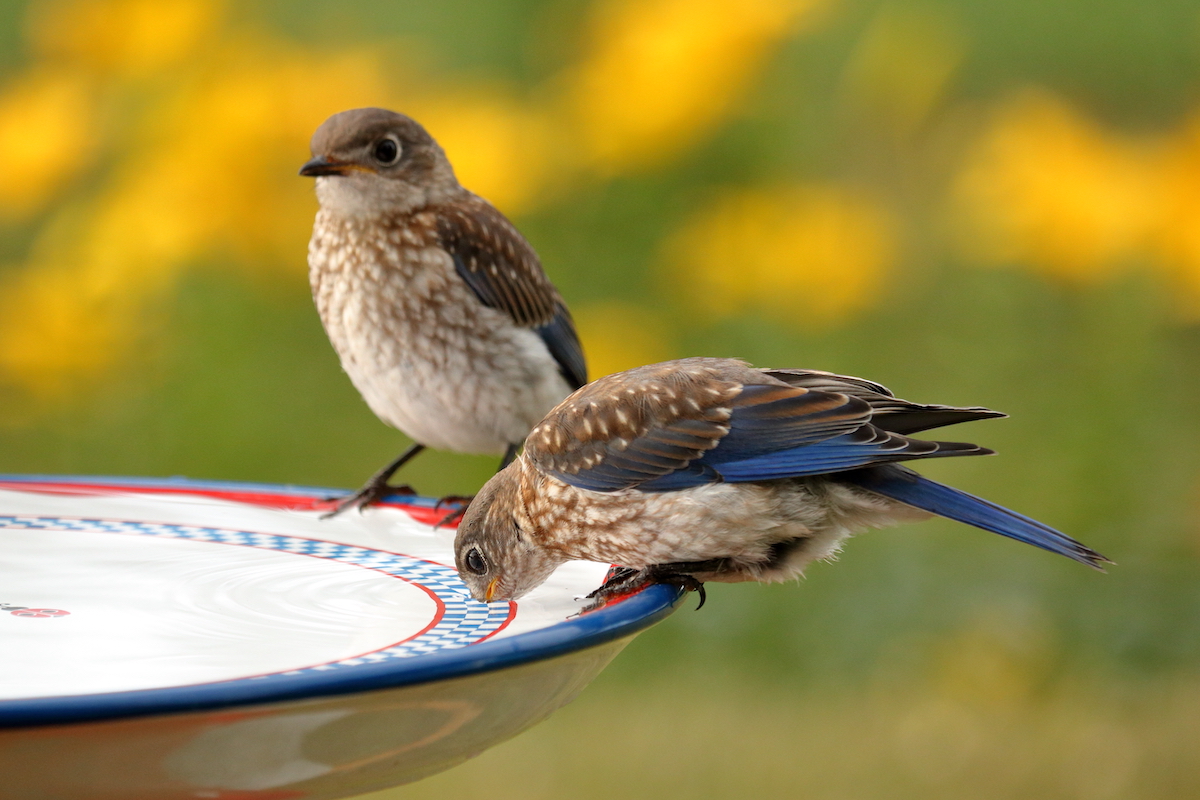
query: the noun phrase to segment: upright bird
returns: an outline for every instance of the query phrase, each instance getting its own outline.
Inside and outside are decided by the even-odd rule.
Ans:
[[[455,539],[456,567],[474,597],[482,601],[517,599],[542,583],[559,564],[575,558],[623,566],[593,596],[599,601],[650,582],[676,582],[702,591],[703,581],[779,581],[798,576],[810,562],[834,555],[845,538],[860,531],[937,514],[1025,542],[1099,568],[1105,557],[1040,522],[923,477],[897,462],[926,458],[991,454],[977,445],[910,438],[910,434],[960,422],[1005,416],[987,408],[916,404],[898,398],[875,382],[818,371],[753,368],[738,359],[692,358],[646,366],[602,378],[574,393],[533,429],[519,458],[487,483],[466,512]]]
[[[556,403],[586,383],[586,363],[568,308],[544,272],[533,248],[497,208],[460,185],[443,150],[424,128],[407,116],[374,107],[336,113],[319,127],[311,140],[312,157],[299,172],[315,179],[319,208],[309,249],[310,282],[319,316],[347,374],[376,416],[415,440],[411,447],[373,476],[359,492],[341,501],[333,513],[374,502],[394,489],[387,482],[397,469],[426,447],[476,454],[503,454],[502,468],[510,462],[528,432]]]

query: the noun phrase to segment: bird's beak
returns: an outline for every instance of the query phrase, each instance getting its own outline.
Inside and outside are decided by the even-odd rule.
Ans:
[[[299,171],[299,176],[313,177],[337,175],[344,175],[350,171],[362,168],[351,163],[337,161],[322,155],[313,158],[303,165]]]
[[[485,593],[485,602],[489,604],[492,600],[499,582],[499,578],[493,578],[487,586]]]

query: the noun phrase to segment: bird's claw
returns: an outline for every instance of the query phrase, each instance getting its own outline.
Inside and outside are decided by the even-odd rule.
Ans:
[[[690,575],[681,576],[680,585],[687,591],[696,591],[700,598],[695,610],[700,610],[704,605],[706,601],[706,592],[703,583]]]
[[[589,599],[608,599],[616,595],[634,591],[650,581],[643,576],[645,571],[624,567],[614,567],[608,574],[603,584],[585,597]]]
[[[474,496],[447,495],[438,499],[434,507],[436,511],[444,506],[453,504],[457,506],[446,515],[439,520],[434,526],[435,530],[452,523],[457,524],[462,518],[474,497]]]
[[[415,495],[416,491],[408,485],[398,486],[392,486],[385,483],[369,483],[353,494],[339,498],[328,498],[329,503],[336,501],[334,508],[321,515],[320,519],[330,519],[351,508],[357,508],[360,513],[368,506],[378,504],[386,497],[394,494],[405,495]]]
[[[457,495],[446,495],[437,500],[434,507],[436,510],[448,505],[457,505],[464,508],[474,499],[474,495],[467,496]]]
[[[703,583],[691,574],[681,570],[692,565],[684,564],[652,565],[654,566],[639,570],[626,567],[616,567],[611,570],[604,583],[585,598],[594,601],[583,608],[580,613],[585,613],[599,609],[615,599],[633,594],[652,583],[665,583],[679,586],[688,591],[696,591],[701,599],[695,610],[702,608],[706,601],[706,594]]]
[[[694,591],[698,593],[699,597],[699,602],[695,610],[701,609],[704,605],[706,601],[706,593],[703,582],[694,577],[693,575],[685,573],[667,573],[655,577],[651,579],[653,582],[670,584],[679,586],[686,591]]]

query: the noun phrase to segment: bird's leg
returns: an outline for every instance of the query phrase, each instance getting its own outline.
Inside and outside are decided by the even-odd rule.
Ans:
[[[456,508],[436,523],[434,527],[436,529],[446,525],[460,521],[474,496],[448,495],[440,498],[434,508],[440,508],[444,505],[455,504]],[[521,444],[510,444],[507,448],[497,471],[503,470],[515,459]]]
[[[604,583],[585,597],[592,602],[584,606],[579,613],[584,614],[598,609],[615,599],[635,593],[650,582],[645,576],[645,570],[623,567],[613,567],[608,574]]]
[[[634,591],[649,582],[644,578],[644,570],[625,567],[614,567],[608,574],[604,583],[598,588],[586,596],[590,599],[607,599]]]
[[[474,496],[447,495],[440,498],[435,505],[435,510],[447,505],[454,505],[455,507],[438,521],[434,526],[435,530],[452,523],[456,524],[461,520]]]
[[[604,584],[586,597],[594,602],[583,611],[595,610],[614,598],[630,594],[652,583],[667,583],[682,586],[685,590],[698,592],[701,598],[696,610],[704,605],[706,598],[703,583],[694,577],[695,573],[721,572],[729,568],[728,559],[712,559],[704,561],[678,562],[652,565],[640,570],[622,567],[611,572]]]
[[[696,591],[699,595],[699,602],[695,610],[702,608],[706,601],[706,594],[703,583],[695,577],[695,573],[707,573],[722,572],[730,569],[730,563],[726,558],[689,562],[678,562],[653,565],[646,569],[649,582],[677,584],[688,591]]]
[[[521,446],[520,444],[510,444],[506,449],[500,465],[497,471],[501,471],[514,461]]]
[[[398,457],[375,473],[362,488],[353,494],[340,499],[334,509],[322,515],[321,519],[327,519],[335,516],[350,508],[356,507],[360,509],[379,502],[389,494],[415,494],[416,492],[409,486],[392,487],[387,482],[396,471],[426,448],[421,444],[415,443]]]

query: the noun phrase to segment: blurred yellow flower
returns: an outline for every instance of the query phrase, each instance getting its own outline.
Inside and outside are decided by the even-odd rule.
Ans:
[[[92,377],[115,364],[145,326],[143,312],[168,294],[184,270],[199,262],[225,262],[250,274],[283,268],[295,277],[302,270],[314,205],[310,186],[295,175],[312,131],[331,113],[357,106],[381,105],[409,113],[428,126],[449,153],[464,184],[513,214],[541,202],[568,177],[598,166],[601,174],[665,159],[702,135],[726,115],[771,47],[790,34],[825,0],[651,0],[598,0],[593,44],[578,68],[557,79],[529,100],[481,82],[406,81],[365,46],[339,53],[314,51],[235,24],[220,0],[45,0],[31,5],[26,32],[34,63],[0,95],[0,144],[13,159],[0,180],[0,214],[16,217],[42,208],[57,189],[99,158],[112,165],[101,180],[45,221],[24,264],[12,266],[0,289],[0,308],[21,310],[0,315],[0,379],[44,396],[70,394],[76,378]],[[617,321],[595,324],[597,363],[621,368],[653,359],[650,339],[620,343],[618,322],[636,311],[612,308],[591,318]],[[100,121],[111,122],[102,142]],[[396,92],[417,84],[421,92]]]
[[[96,99],[86,76],[78,72],[59,69],[37,69],[26,74],[7,86],[0,96],[0,153],[4,153],[5,165],[0,171],[0,216],[19,217],[37,211],[69,179],[91,164],[98,145],[98,124],[96,118]]]
[[[167,227],[189,227],[192,244],[176,258],[191,259],[227,250],[242,260],[238,267],[259,271],[284,265],[292,275],[304,269],[304,253],[315,207],[310,182],[296,176],[297,169],[308,157],[307,142],[313,131],[328,115],[355,105],[388,105],[389,92],[379,63],[367,53],[316,58],[297,48],[263,37],[243,35],[209,56],[199,77],[182,81],[146,117],[141,133],[145,146],[126,160],[122,174],[144,183],[138,191],[148,208],[157,209]],[[170,200],[154,197],[163,191],[170,192]]]
[[[839,322],[874,303],[897,256],[897,226],[891,214],[876,201],[849,189],[831,185],[804,185],[765,189],[731,190],[718,197],[684,223],[664,244],[668,280],[709,313],[724,317],[759,309],[793,325],[817,327]]]
[[[1200,319],[1200,115],[1175,132],[1136,139],[1108,131],[1047,92],[1030,90],[1003,105],[985,134],[970,152],[953,188],[955,230],[962,252],[975,262],[1024,264],[1054,278],[1084,281],[1102,280],[1124,267],[1140,265],[1158,272],[1171,283],[1177,308],[1187,317]]]
[[[386,97],[380,70],[370,57],[313,58],[302,50],[255,37],[244,37],[209,53],[197,75],[176,76],[131,122],[120,148],[123,156],[94,196],[61,211],[39,232],[28,263],[0,288],[0,378],[41,397],[69,395],[79,382],[111,367],[145,328],[146,306],[162,300],[188,265],[226,252],[257,268],[286,264],[293,275],[301,274],[314,204],[310,188],[295,172],[307,157],[306,140],[321,120],[347,103],[381,103]]]
[[[224,10],[224,3],[217,0],[50,0],[31,5],[28,30],[33,49],[41,56],[74,62],[98,71],[110,71],[130,75],[141,75],[163,68],[191,54],[220,23]]]
[[[1150,248],[1161,262],[1162,268],[1180,290],[1176,295],[1179,308],[1189,318],[1200,319],[1200,113],[1197,113],[1181,131],[1164,142],[1155,164],[1158,180],[1156,187],[1161,211],[1150,230]]]
[[[591,45],[578,69],[566,80],[582,158],[603,173],[614,173],[662,160],[691,145],[730,111],[759,65],[774,46],[792,34],[826,2],[819,0],[604,0],[596,5],[592,25]]]
[[[104,275],[81,275],[77,269],[59,267],[24,271],[0,286],[0,383],[15,383],[38,401],[60,399],[75,388],[78,377],[88,377],[112,365],[114,357],[129,347],[144,328],[140,303],[144,290],[128,293],[112,291]]]
[[[1027,263],[1053,276],[1075,280],[1091,280],[1108,274],[1140,246],[1155,212],[1154,178],[1147,166],[1144,149],[1105,130],[1047,92],[1030,90],[1005,103],[984,135],[968,155],[954,188],[959,240],[966,255],[984,263]]]
[[[634,304],[618,302],[605,302],[583,305],[575,309],[573,314],[588,363],[589,379],[594,379],[635,367],[670,359],[677,356],[669,327],[663,320],[662,314]]]
[[[487,199],[508,214],[517,214],[532,206],[564,156],[562,135],[548,115],[527,104],[523,104],[494,89],[476,87],[444,90],[435,96],[419,96],[406,100],[404,111],[422,123],[445,150],[461,183],[472,191]]]
[[[951,80],[965,57],[967,36],[946,9],[918,4],[903,5],[891,3],[882,6],[855,49],[844,74],[844,90],[850,104],[873,121],[877,121],[896,134],[907,135],[920,126],[943,98]]]

